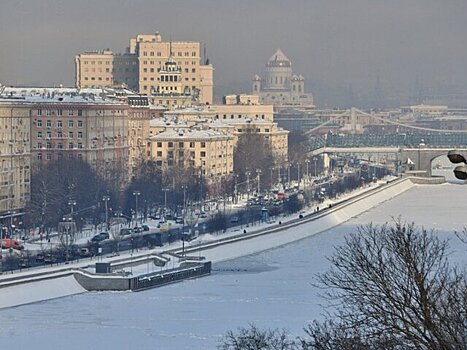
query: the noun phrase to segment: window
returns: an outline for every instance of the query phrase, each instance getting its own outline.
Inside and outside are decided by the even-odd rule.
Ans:
[[[173,151],[168,151],[168,157],[169,159],[173,159],[174,155],[173,157]]]
[[[52,111],[51,110],[47,110],[46,113],[47,117],[48,116],[52,115]]]
[[[63,144],[62,143],[58,143],[57,146],[58,149],[63,149]]]
[[[194,148],[195,146],[195,142],[190,142],[189,146],[191,147],[189,148]]]
[[[83,144],[82,143],[78,143],[78,149],[82,149],[83,148]]]
[[[83,138],[83,131],[82,133],[81,131],[77,133],[78,137],[79,138],[81,138],[79,139]]]
[[[37,145],[37,149],[42,149],[42,143],[38,143]]]
[[[59,138],[63,138],[63,134],[62,131],[58,131],[57,133],[57,137]]]
[[[37,138],[42,138],[42,132],[40,131],[38,132],[37,133]]]
[[[73,126],[74,128],[74,121],[73,120],[69,120],[68,123],[68,127],[72,128]]]
[[[78,159],[82,160],[83,157],[82,154],[78,154]]]
[[[42,127],[42,120],[37,120],[37,127]]]
[[[68,146],[69,149],[73,149],[74,147],[74,145],[71,141]]]
[[[42,109],[38,109],[37,111],[37,115],[40,116],[42,116]]]
[[[52,135],[51,131],[47,131],[46,136],[49,140],[52,136]]]
[[[68,136],[70,138],[74,138],[74,134],[73,131],[69,131]]]
[[[157,151],[157,157],[162,157],[162,151]]]
[[[206,152],[205,151],[201,151],[200,153],[200,157],[205,157],[206,156]]]
[[[46,143],[46,148],[49,149],[53,148],[52,147],[51,143],[49,142]]]
[[[37,155],[37,159],[40,160],[42,160],[42,153],[38,153]]]
[[[204,148],[206,147],[206,143],[205,142],[201,142],[201,147]]]
[[[64,110],[61,109],[57,110],[57,114],[58,116],[62,116],[63,115],[63,111]]]
[[[157,142],[157,147],[160,147],[158,148],[162,147],[162,142]]]
[[[184,142],[179,142],[179,147],[183,148],[184,146]]]
[[[58,120],[57,123],[57,127],[59,128],[63,127],[63,124],[62,120]]]
[[[77,113],[78,116],[82,116],[82,111],[80,108]]]
[[[73,159],[73,153],[69,153],[68,155],[68,159],[71,159],[69,160]]]
[[[195,73],[196,71],[196,69],[194,68],[192,68],[192,73]]]
[[[52,159],[51,154],[52,153],[47,153],[46,155],[46,159],[49,160],[51,160]]]
[[[173,147],[173,142],[168,142],[168,147]]]
[[[83,127],[83,121],[79,120],[78,121],[78,127],[81,128]]]
[[[46,123],[46,127],[49,128],[53,125],[52,124],[51,120],[47,120]]]

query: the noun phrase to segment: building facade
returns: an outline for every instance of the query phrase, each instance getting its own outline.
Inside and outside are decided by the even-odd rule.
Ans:
[[[309,106],[313,105],[313,95],[305,92],[305,80],[303,76],[295,74],[292,69],[292,63],[286,55],[279,49],[270,57],[266,65],[266,70],[263,76],[255,75],[253,79],[252,94],[259,95],[261,104],[272,104],[276,106],[290,105],[301,106]]]
[[[48,97],[31,97],[27,100],[31,103],[30,121],[31,135],[31,158],[32,166],[38,166],[56,160],[65,159],[81,159],[87,162],[104,178],[112,178],[118,170],[119,175],[124,175],[120,181],[124,182],[128,177],[129,170],[128,166],[129,148],[128,105],[117,101],[103,100],[93,97],[55,95]]]
[[[110,87],[116,85],[125,84],[142,94],[149,96],[159,94],[164,83],[161,79],[168,61],[173,61],[180,71],[178,76],[181,93],[188,93],[196,98],[200,104],[212,104],[213,98],[213,77],[214,67],[208,62],[202,62],[199,42],[163,42],[160,33],[150,35],[138,35],[130,40],[130,44],[125,54],[115,54],[108,50],[78,54],[75,59],[76,87]]]
[[[183,168],[192,168],[196,173],[199,169],[201,175],[209,182],[218,182],[230,176],[233,172],[234,137],[214,130],[203,130],[199,128],[194,127],[181,129],[171,128],[150,137],[151,158],[164,170],[168,170],[176,166]]]
[[[0,160],[1,164],[0,181],[0,220],[9,225],[15,217],[22,215],[22,211],[30,199],[30,122],[30,107],[28,104],[16,99],[0,99]]]

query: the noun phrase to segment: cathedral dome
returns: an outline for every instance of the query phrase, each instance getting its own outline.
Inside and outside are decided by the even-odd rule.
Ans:
[[[291,62],[288,58],[281,50],[282,49],[277,49],[277,50],[269,59],[266,65],[268,67],[291,67]]]

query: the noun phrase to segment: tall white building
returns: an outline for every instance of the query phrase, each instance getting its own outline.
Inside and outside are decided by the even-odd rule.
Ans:
[[[311,93],[305,93],[305,80],[303,76],[295,74],[292,69],[292,64],[288,57],[279,49],[269,58],[266,64],[266,70],[263,76],[255,75],[253,79],[253,94],[258,95],[262,104],[272,104],[276,106],[288,105],[297,106],[309,106],[313,105],[313,97]]]

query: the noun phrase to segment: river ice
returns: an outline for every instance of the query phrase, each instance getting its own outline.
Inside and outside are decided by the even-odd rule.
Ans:
[[[405,219],[436,230],[441,237],[451,238],[452,260],[465,267],[467,263],[467,246],[460,243],[453,232],[461,230],[466,223],[465,214],[467,207],[467,187],[455,183],[436,186],[417,186],[392,200],[382,204],[336,228],[303,240],[257,254],[215,264],[211,276],[137,293],[89,293],[8,309],[0,310],[0,336],[1,348],[36,349],[215,349],[221,335],[228,330],[254,323],[262,327],[287,328],[293,335],[301,335],[303,326],[309,321],[321,317],[325,309],[317,288],[313,286],[315,273],[324,271],[328,266],[326,256],[332,255],[333,247],[341,243],[345,234],[355,229],[356,225],[372,222],[380,224],[400,215]]]

